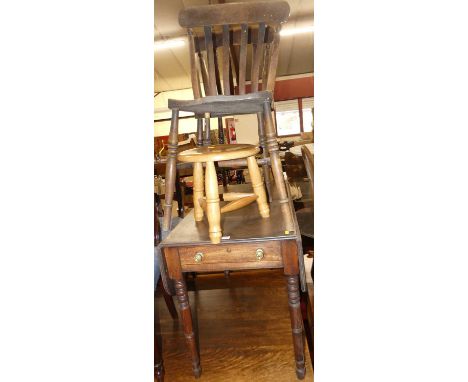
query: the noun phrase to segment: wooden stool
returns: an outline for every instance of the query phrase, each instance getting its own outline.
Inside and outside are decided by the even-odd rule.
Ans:
[[[178,154],[178,160],[182,162],[189,162],[194,164],[193,176],[194,180],[193,194],[194,212],[195,221],[202,221],[205,211],[209,224],[209,236],[212,243],[217,244],[221,243],[222,232],[220,223],[221,219],[221,213],[237,210],[251,203],[256,200],[258,205],[260,215],[264,218],[269,218],[270,211],[262,178],[255,157],[259,150],[258,148],[252,145],[244,144],[234,144],[228,145],[223,144],[219,145],[205,146],[184,151]],[[225,196],[224,200],[231,200],[228,204],[220,208],[217,176],[214,162],[225,160],[240,159],[247,158],[247,163],[253,187],[254,194],[233,194]],[[206,167],[205,174],[205,187],[203,183],[203,162]],[[206,199],[204,196],[204,191],[206,194]]]

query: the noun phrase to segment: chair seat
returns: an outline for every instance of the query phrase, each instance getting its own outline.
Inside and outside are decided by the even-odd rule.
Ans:
[[[227,115],[252,114],[262,112],[264,101],[272,101],[272,94],[268,91],[260,91],[262,92],[251,93],[243,95],[228,95],[208,96],[193,100],[180,100],[168,99],[168,107],[171,109],[178,109],[179,111],[192,112],[198,115],[202,115],[205,113],[210,113],[212,117]]]
[[[245,144],[221,144],[217,145],[204,146],[184,151],[178,154],[178,160],[182,162],[212,162],[235,159],[244,158],[256,155],[260,151],[259,148],[253,145]]]

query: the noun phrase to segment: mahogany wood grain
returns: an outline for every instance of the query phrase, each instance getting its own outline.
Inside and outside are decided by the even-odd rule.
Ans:
[[[191,271],[198,272],[226,270],[256,269],[263,268],[281,268],[283,264],[281,253],[281,247],[278,242],[265,242],[264,242],[209,246],[183,247],[179,248],[179,253],[182,271],[187,272]],[[263,252],[263,256],[260,260],[257,256],[257,252],[260,248]],[[201,261],[196,261],[196,254],[203,254]]]

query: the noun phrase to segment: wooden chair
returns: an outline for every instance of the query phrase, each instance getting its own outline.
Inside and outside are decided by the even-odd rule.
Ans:
[[[252,145],[240,144],[234,145],[222,145],[206,146],[181,152],[177,158],[182,162],[194,163],[194,188],[193,195],[195,221],[201,221],[205,211],[209,224],[209,236],[212,243],[217,244],[221,243],[222,232],[220,222],[222,213],[239,209],[251,203],[256,200],[257,202],[260,215],[264,218],[268,218],[270,213],[265,190],[261,175],[254,156],[259,152],[258,148]],[[218,182],[214,162],[222,160],[237,159],[240,158],[246,158],[253,187],[254,194],[243,194],[231,201],[221,208],[218,193]],[[203,187],[203,164],[206,164],[205,179],[205,187]],[[206,193],[206,198],[204,198],[204,190]]]
[[[262,166],[269,198],[272,194],[269,176],[271,167],[283,213],[288,229],[294,230],[293,222],[279,156],[275,130],[271,113],[273,100],[272,93],[274,87],[278,60],[281,24],[285,22],[289,15],[289,4],[284,1],[269,2],[235,3],[190,7],[180,12],[179,21],[181,26],[187,28],[189,40],[192,86],[195,100],[191,101],[168,100],[169,107],[172,111],[172,117],[168,143],[168,156],[166,172],[166,185],[167,189],[164,210],[163,230],[168,230],[171,224],[172,199],[176,168],[178,124],[179,111],[193,112],[197,120],[197,141],[206,147],[210,144],[210,118],[221,118],[228,115],[257,114],[259,140],[263,157],[257,162]],[[246,158],[233,160],[219,161],[217,166],[224,167],[232,165],[247,165]],[[222,65],[218,64],[220,54],[222,58]],[[250,86],[245,84],[250,76]],[[200,83],[202,79],[203,89]]]

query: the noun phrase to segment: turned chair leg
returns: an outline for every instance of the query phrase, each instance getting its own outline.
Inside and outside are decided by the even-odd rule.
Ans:
[[[205,116],[205,126],[203,142],[203,146],[209,146],[211,143],[210,121],[210,117],[209,113],[206,113]]]
[[[204,214],[203,209],[200,204],[199,200],[204,197],[203,163],[199,162],[195,162],[193,165],[193,178],[194,182],[193,189],[193,193],[194,215],[195,221],[202,221]]]
[[[258,126],[259,144],[262,149],[262,154],[263,158],[268,158],[268,150],[266,146],[266,142],[264,125],[264,121],[262,113],[258,113],[257,116]],[[272,200],[272,188],[270,177],[270,166],[267,164],[263,164],[262,167],[264,180],[267,191],[268,196],[268,200],[271,204]]]
[[[202,118],[198,118],[197,121],[197,146],[202,146],[203,144],[203,120]]]
[[[222,234],[220,222],[221,218],[219,200],[217,176],[215,167],[214,162],[206,162],[205,179],[206,207],[207,218],[209,223],[209,235],[210,239],[213,244],[219,244],[221,241]]]
[[[172,215],[172,205],[175,187],[176,177],[176,160],[178,144],[178,110],[172,110],[172,116],[170,130],[168,141],[168,156],[166,165],[165,186],[164,216],[162,230],[167,231],[171,229]]]
[[[277,189],[282,212],[285,222],[286,230],[290,231],[294,231],[294,226],[291,209],[289,203],[289,198],[287,192],[280,159],[279,154],[279,149],[273,124],[270,103],[265,101],[264,106],[264,111],[263,115],[265,119],[266,142],[269,153],[276,189]]]
[[[270,210],[267,201],[266,193],[260,172],[254,155],[247,158],[248,169],[251,179],[254,192],[257,196],[257,202],[260,214],[264,218],[268,218],[270,214]]]

